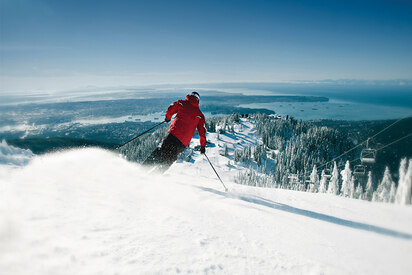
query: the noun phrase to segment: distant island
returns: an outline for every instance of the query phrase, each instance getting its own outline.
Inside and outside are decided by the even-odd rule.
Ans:
[[[307,96],[255,96],[238,94],[234,95],[228,95],[227,94],[220,96],[202,96],[202,109],[203,111],[212,113],[213,115],[220,114],[243,113],[255,113],[274,114],[275,111],[263,108],[248,108],[242,107],[239,105],[252,103],[256,104],[265,103],[286,102],[288,103],[305,102],[328,102],[329,98],[325,97]]]

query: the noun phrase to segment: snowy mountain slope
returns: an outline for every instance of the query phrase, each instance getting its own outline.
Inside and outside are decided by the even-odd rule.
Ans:
[[[207,139],[210,144],[207,147],[207,151],[206,153],[213,165],[219,168],[219,174],[224,181],[232,182],[235,176],[241,171],[248,169],[248,166],[244,164],[235,162],[233,157],[235,149],[241,150],[246,149],[250,146],[255,146],[262,143],[257,135],[257,131],[254,122],[248,119],[241,119],[239,123],[233,124],[234,132],[226,132],[222,134],[214,133],[207,133]],[[187,172],[188,175],[197,175],[204,178],[208,178],[217,180],[216,176],[206,159],[197,152],[192,152],[192,160],[188,162],[183,161],[182,159],[178,160],[165,174],[177,175],[175,174],[181,175]],[[195,148],[200,144],[198,136],[195,136],[188,147]],[[223,156],[224,146],[227,146],[228,156]],[[268,160],[268,164],[272,161]]]
[[[165,274],[190,273],[203,274],[411,274],[412,264],[409,259],[412,254],[412,207],[362,201],[327,195],[275,189],[257,188],[233,184],[232,177],[243,168],[233,164],[227,165],[228,159],[219,154],[219,142],[215,133],[207,137],[215,146],[207,149],[207,154],[229,188],[226,194],[206,159],[197,152],[192,152],[192,161],[175,163],[164,175],[149,174],[137,164],[128,162],[118,155],[99,149],[74,150],[34,157],[28,165],[20,168],[0,166],[0,274]],[[252,125],[244,124],[251,127],[244,134],[244,139],[235,136],[221,135],[220,139],[226,142],[241,143],[245,146],[254,142]],[[192,146],[198,144],[195,139]]]

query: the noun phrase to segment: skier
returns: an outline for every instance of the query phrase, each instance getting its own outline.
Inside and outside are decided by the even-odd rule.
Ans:
[[[170,126],[167,137],[164,140],[160,148],[156,148],[148,158],[144,161],[143,165],[150,166],[158,166],[159,170],[164,171],[168,169],[189,144],[192,138],[196,128],[197,128],[200,138],[200,151],[203,155],[205,153],[206,139],[206,129],[205,118],[199,107],[199,103],[200,97],[198,93],[194,91],[186,96],[185,100],[179,100],[171,104],[168,108],[165,115],[165,121],[169,122],[174,114],[177,114]]]

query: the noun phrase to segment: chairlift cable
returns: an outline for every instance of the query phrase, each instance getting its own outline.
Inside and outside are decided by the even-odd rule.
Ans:
[[[386,145],[381,147],[379,149],[375,149],[378,151],[383,149],[389,146],[402,140],[411,136],[412,136],[412,133],[409,134],[401,138]]]
[[[377,149],[375,150],[378,151],[379,151],[400,141],[409,137],[412,136],[412,133],[409,133],[409,134],[398,139],[392,142]],[[357,159],[350,160],[349,163],[351,163],[355,161],[361,160],[361,158],[355,158]],[[345,164],[338,166],[338,168],[345,166]]]
[[[337,159],[338,159],[344,155],[368,142],[369,139],[373,139],[375,137],[388,129],[397,123],[404,119],[409,118],[412,113],[409,113],[408,115],[401,118],[391,124],[372,136],[367,138],[366,140],[346,151],[337,157],[336,157],[329,161],[319,166],[317,169],[318,170],[323,167],[331,163]]]

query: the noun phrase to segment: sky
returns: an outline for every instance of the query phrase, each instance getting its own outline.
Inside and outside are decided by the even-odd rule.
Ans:
[[[92,86],[117,86],[176,83],[251,82],[276,82],[302,80],[343,79],[377,80],[400,79],[412,79],[412,2],[406,0],[378,1],[305,1],[301,0],[283,1],[225,1],[189,1],[113,1],[1,0],[0,28],[1,32],[0,55],[0,91],[51,90],[68,89]]]

